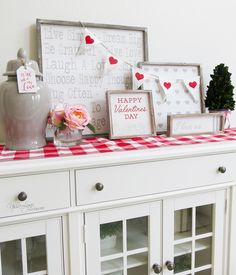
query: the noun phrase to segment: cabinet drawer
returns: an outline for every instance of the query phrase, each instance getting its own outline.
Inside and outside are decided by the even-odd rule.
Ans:
[[[235,154],[222,154],[218,155],[177,159],[153,162],[116,166],[82,170],[76,170],[77,198],[77,205],[100,202],[118,199],[127,198],[158,193],[203,186],[232,181],[235,175],[233,175],[234,165],[236,158]],[[225,167],[227,172],[223,173],[218,171],[218,167]],[[101,183],[103,188],[100,192],[96,188],[97,183]]]
[[[17,177],[1,178],[0,181],[0,217],[16,215],[29,213],[49,210],[68,207],[70,206],[70,193],[69,172],[59,172],[57,173],[53,173],[33,175],[21,176]],[[25,193],[28,196],[25,199]]]

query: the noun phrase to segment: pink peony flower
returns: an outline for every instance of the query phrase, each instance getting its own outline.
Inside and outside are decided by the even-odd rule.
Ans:
[[[72,106],[65,109],[64,117],[65,121],[65,125],[69,127],[71,130],[76,129],[84,129],[84,127],[88,125],[90,120],[90,116],[88,112],[85,107],[81,105],[76,105],[78,106]]]
[[[90,123],[89,124],[90,118],[90,116],[88,112],[84,106],[80,105],[64,108],[62,104],[58,104],[55,109],[50,112],[48,119],[48,124],[50,124],[54,126],[60,130],[61,131],[69,131],[77,129],[83,130],[86,125],[90,130],[91,132],[95,133],[96,131],[94,126]]]
[[[59,128],[63,126],[64,122],[64,117],[65,113],[64,109],[62,105],[58,105],[54,110],[50,112],[50,116],[51,124],[52,124],[57,127]]]

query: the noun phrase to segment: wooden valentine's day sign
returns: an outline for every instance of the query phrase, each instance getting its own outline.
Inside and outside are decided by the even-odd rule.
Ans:
[[[107,91],[107,100],[109,113],[110,129],[110,139],[125,138],[139,136],[146,136],[155,135],[156,133],[155,121],[153,109],[153,105],[151,91],[139,90],[131,90],[127,91]]]

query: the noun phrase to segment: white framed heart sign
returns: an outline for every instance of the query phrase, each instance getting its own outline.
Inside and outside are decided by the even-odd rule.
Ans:
[[[143,89],[151,90],[152,92],[154,107],[154,111],[156,119],[156,127],[158,133],[165,133],[167,130],[167,115],[184,114],[197,114],[205,112],[203,86],[203,82],[201,70],[201,66],[199,64],[177,63],[158,63],[142,62],[138,65],[146,75],[149,75],[153,77],[146,77],[143,82],[142,87]]]
[[[124,138],[129,138],[139,136],[150,136],[156,134],[156,128],[154,112],[151,91],[143,90],[123,90],[119,91],[107,91],[107,102],[109,115],[110,131],[109,135],[111,139]]]

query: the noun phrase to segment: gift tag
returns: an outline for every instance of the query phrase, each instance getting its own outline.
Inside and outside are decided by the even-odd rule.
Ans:
[[[30,67],[21,66],[16,72],[17,74],[18,92],[23,94],[30,93],[36,93],[37,91],[37,85],[36,80],[35,71]]]

